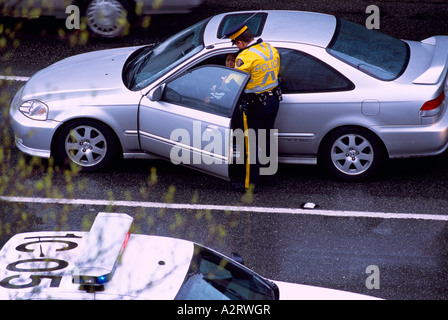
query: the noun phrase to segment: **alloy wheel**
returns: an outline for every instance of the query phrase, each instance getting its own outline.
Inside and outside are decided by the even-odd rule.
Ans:
[[[352,133],[340,136],[339,138],[335,140],[331,148],[331,159],[334,166],[345,175],[358,175],[367,171],[373,163],[374,159],[374,149],[371,143],[366,138],[361,135]]]
[[[125,27],[128,22],[127,15],[128,14],[126,9],[120,1],[116,0],[93,0],[89,2],[86,12],[87,23],[92,32],[103,37],[115,37],[121,35]]]
[[[71,130],[67,136],[64,144],[66,153],[70,160],[82,167],[91,167],[100,163],[105,157],[107,153],[107,141],[105,136],[97,129],[91,126],[83,125],[84,126],[79,126]]]

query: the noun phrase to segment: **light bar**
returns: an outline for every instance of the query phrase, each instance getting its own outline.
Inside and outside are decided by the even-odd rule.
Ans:
[[[78,258],[75,263],[75,267],[73,271],[72,278],[73,283],[85,285],[101,285],[111,280],[120,257],[126,246],[130,236],[130,231],[133,222],[133,218],[126,214],[118,213],[108,213],[101,212],[97,216],[91,228],[89,233],[84,236],[80,244],[81,251]]]

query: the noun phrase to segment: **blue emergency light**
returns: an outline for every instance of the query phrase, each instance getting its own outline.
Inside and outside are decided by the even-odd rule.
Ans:
[[[82,240],[80,244],[81,249],[73,270],[72,279],[73,283],[96,286],[105,284],[111,280],[118,263],[119,259],[125,248],[130,237],[133,218],[126,214],[118,213],[99,213],[96,218],[88,234]]]

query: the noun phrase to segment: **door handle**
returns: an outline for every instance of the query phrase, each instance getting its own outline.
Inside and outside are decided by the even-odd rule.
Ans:
[[[206,131],[218,132],[219,131],[219,127],[215,125],[207,125],[206,127]]]

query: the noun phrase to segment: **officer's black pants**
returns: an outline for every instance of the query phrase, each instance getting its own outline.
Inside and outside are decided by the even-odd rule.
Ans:
[[[249,145],[244,147],[249,147],[251,151],[255,150],[255,155],[251,155],[250,160],[250,166],[249,183],[254,185],[255,188],[258,188],[260,167],[259,148],[259,141],[266,141],[264,153],[268,158],[270,156],[271,144],[270,146],[271,138],[270,140],[271,131],[274,127],[275,120],[279,109],[279,101],[277,95],[266,95],[266,100],[263,102],[259,100],[256,96],[252,98],[248,104],[246,113],[247,119],[247,124],[249,129],[253,129],[255,133],[255,139],[250,139],[253,136],[249,135]],[[259,135],[264,133],[259,131],[261,129],[266,129],[266,136],[262,137]],[[276,148],[278,146],[272,146]],[[277,162],[277,159],[273,160]],[[246,164],[247,158],[245,162]],[[245,172],[246,176],[247,172]]]

